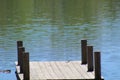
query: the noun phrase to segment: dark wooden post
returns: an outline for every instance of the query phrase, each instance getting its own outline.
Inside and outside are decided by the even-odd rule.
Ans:
[[[87,47],[86,49],[87,45],[87,40],[81,40],[81,52],[82,64],[87,64]]]
[[[93,71],[93,46],[87,46],[87,57],[88,67],[88,71]]]
[[[23,42],[21,41],[17,41],[17,47],[22,47],[23,46]]]
[[[23,59],[23,55],[25,51],[25,49],[26,48],[22,47],[17,48],[19,49],[19,57],[20,63],[19,61],[20,69],[20,73],[23,73],[23,63],[24,63]]]
[[[95,64],[95,79],[97,80],[101,80],[101,59],[100,52],[94,52]]]
[[[23,42],[21,41],[17,41],[17,49],[18,61],[18,65],[20,65],[20,55],[19,52],[20,54],[19,47],[23,47]]]
[[[26,52],[24,53],[24,57],[23,61],[24,59],[23,68],[24,72],[23,70],[24,80],[30,80],[30,76],[29,65],[29,54],[30,53]]]

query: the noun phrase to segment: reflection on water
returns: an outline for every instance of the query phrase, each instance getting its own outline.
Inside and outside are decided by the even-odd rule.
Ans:
[[[79,60],[81,59],[80,55],[80,40],[82,39],[86,39],[88,40],[88,44],[93,45],[95,46],[93,50],[100,50],[102,53],[102,74],[105,78],[105,80],[119,80],[120,78],[119,69],[120,63],[119,59],[120,57],[119,53],[120,47],[119,48],[120,42],[119,43],[120,37],[119,38],[120,30],[120,26],[119,28],[120,22],[120,1],[118,0],[99,0],[101,1],[95,0],[91,0],[87,1],[83,0],[35,0],[29,0],[29,2],[26,0],[1,0],[0,3],[0,57],[0,69],[4,70],[7,69],[11,69],[11,73],[9,74],[0,74],[0,79],[5,80],[16,80],[14,70],[15,72],[15,67],[14,63],[17,59],[16,52],[16,40],[20,40],[24,41],[24,46],[26,47],[26,51],[30,51],[30,59],[33,60],[39,61],[58,60]]]

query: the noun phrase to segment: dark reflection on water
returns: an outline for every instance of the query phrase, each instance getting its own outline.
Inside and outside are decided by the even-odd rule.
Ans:
[[[1,0],[0,3],[0,64],[0,69],[4,70],[7,69],[11,69],[11,73],[9,74],[0,74],[0,79],[5,80],[16,80],[15,75],[15,66],[14,62],[17,60],[16,47],[16,40],[20,40],[24,41],[24,46],[26,47],[26,51],[30,51],[30,59],[35,61],[64,60],[79,60],[81,59],[80,55],[80,40],[83,39],[87,39],[89,45],[95,45],[94,50],[100,50],[102,53],[102,74],[105,78],[105,80],[118,80],[120,79],[119,72],[120,60],[119,62],[120,57],[119,53],[120,47],[119,48],[120,42],[120,36],[119,38],[120,30],[120,22],[120,1],[118,0],[100,0],[102,1],[95,0],[91,0],[87,1],[83,0],[35,0],[29,0],[29,2],[26,0]]]

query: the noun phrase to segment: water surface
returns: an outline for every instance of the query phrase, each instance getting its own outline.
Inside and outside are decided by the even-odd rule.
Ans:
[[[120,67],[120,56],[119,52],[120,48],[120,36],[119,38],[120,30],[120,9],[120,1],[118,0],[99,0],[101,1],[95,0],[87,0],[89,1],[81,0],[29,0],[29,2],[26,0],[0,0],[0,64],[0,69],[4,70],[5,69],[11,69],[12,71],[10,74],[6,74],[0,73],[0,79],[5,80],[16,80],[15,75],[15,66],[14,62],[17,60],[16,41],[21,39],[24,43],[25,48],[26,46],[26,51],[30,52],[30,60],[33,61],[53,61],[60,60],[58,61],[65,60],[81,60],[80,40],[83,39],[87,39],[89,45],[93,45],[94,47],[94,51],[101,51],[102,57],[102,75],[104,76],[105,80],[120,80],[119,65]]]

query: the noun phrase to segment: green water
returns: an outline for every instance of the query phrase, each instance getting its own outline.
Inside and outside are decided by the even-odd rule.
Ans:
[[[119,38],[120,30],[120,1],[118,0],[28,0],[0,0],[0,69],[10,69],[13,71],[9,74],[0,73],[0,80],[16,80],[15,75],[15,66],[14,62],[17,60],[16,41],[21,39],[24,43],[25,48],[26,46],[26,51],[30,52],[30,60],[33,61],[53,61],[60,60],[58,61],[65,60],[81,60],[81,49],[80,40],[83,39],[87,39],[88,41],[88,45],[93,45],[94,47],[94,51],[96,51],[100,50],[102,55],[102,75],[104,76],[105,80],[120,80],[119,65],[120,67],[120,56],[119,52],[120,48],[120,36]]]

